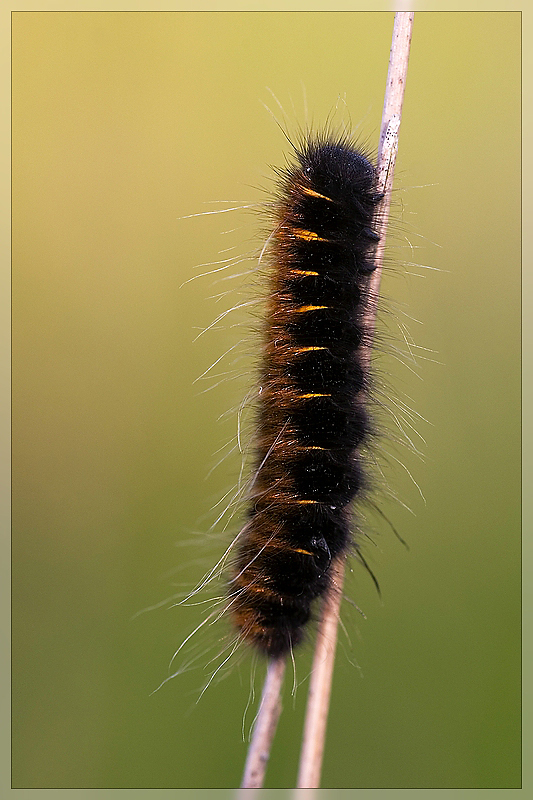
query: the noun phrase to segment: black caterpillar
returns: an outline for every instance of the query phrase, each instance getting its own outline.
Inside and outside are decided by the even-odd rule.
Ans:
[[[369,382],[362,349],[369,344],[363,317],[377,236],[373,227],[376,206],[381,198],[376,189],[376,169],[366,155],[347,138],[322,136],[309,140],[296,150],[296,162],[280,174],[274,229],[269,248],[271,279],[264,337],[264,360],[260,376],[256,465],[252,480],[247,521],[237,540],[237,552],[230,587],[230,610],[241,637],[272,658],[284,654],[301,640],[315,600],[330,586],[332,561],[352,545],[352,503],[364,485],[358,450],[370,432],[364,401]]]

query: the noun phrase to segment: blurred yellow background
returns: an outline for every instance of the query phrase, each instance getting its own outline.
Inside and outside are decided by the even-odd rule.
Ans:
[[[235,452],[205,480],[221,448],[236,432],[236,410],[249,386],[256,354],[237,347],[239,380],[192,382],[258,321],[245,307],[193,343],[197,332],[246,295],[211,298],[232,286],[205,278],[182,284],[217,259],[258,250],[264,238],[264,222],[248,211],[181,219],[208,209],[261,202],[272,185],[272,165],[283,166],[290,148],[273,115],[292,136],[309,120],[318,129],[329,115],[345,117],[361,140],[377,145],[393,20],[393,13],[26,12],[13,15],[13,236],[14,404],[13,519],[14,787],[231,787],[238,784],[246,750],[240,728],[251,685],[249,656],[194,703],[216,665],[226,627],[222,620],[200,642],[211,649],[186,672],[150,694],[164,680],[172,653],[205,616],[205,606],[146,609],[198,582],[236,532],[234,523],[211,542],[204,535],[220,510],[214,504],[237,480],[241,458]],[[399,364],[387,346],[375,365],[388,384],[425,419],[415,425],[426,441],[424,461],[406,450],[391,450],[390,486],[415,514],[386,498],[377,501],[411,547],[407,553],[378,514],[368,519],[376,546],[364,551],[382,586],[382,602],[361,566],[354,562],[345,593],[366,613],[366,621],[346,602],[334,684],[323,777],[324,787],[515,788],[520,785],[520,15],[516,13],[442,13],[416,14],[401,134],[389,266],[383,281],[387,322],[399,341],[403,311],[415,319],[408,326],[423,358],[414,373]],[[268,787],[294,784],[309,666],[309,646],[297,658],[298,691],[293,702],[291,674],[268,776]],[[214,373],[233,369],[231,354]]]

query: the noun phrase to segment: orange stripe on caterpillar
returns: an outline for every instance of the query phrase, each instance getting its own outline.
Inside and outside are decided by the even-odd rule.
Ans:
[[[278,592],[272,589],[265,587],[256,585],[252,583],[247,584],[242,582],[238,580],[233,581],[242,589],[249,591],[263,594],[267,596],[273,597],[278,597]],[[243,576],[239,576],[242,578]]]
[[[295,348],[294,352],[299,353],[314,351],[327,350],[328,348],[324,346],[308,346],[306,347]]]
[[[308,305],[306,306],[302,306],[297,308],[293,308],[289,311],[296,313],[304,313],[316,310],[330,308],[326,305]]]
[[[299,188],[302,193],[310,197],[314,197],[316,198],[323,199],[329,202],[334,202],[332,199],[307,187],[301,186]]]
[[[325,238],[321,237],[316,233],[312,231],[304,229],[292,228],[290,233],[297,238],[301,239],[305,241],[313,241],[328,242],[329,240]]]
[[[297,399],[304,399],[320,397],[331,397],[331,393],[309,393],[305,394],[297,395]]]

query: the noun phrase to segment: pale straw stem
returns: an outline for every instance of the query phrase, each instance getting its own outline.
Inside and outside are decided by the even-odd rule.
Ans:
[[[365,349],[362,354],[363,362],[369,366],[380,284],[394,170],[398,144],[398,133],[401,116],[414,12],[397,12],[395,16],[378,154],[378,192],[385,194],[377,209],[377,233],[381,236],[375,254],[376,267],[369,282],[367,305],[364,316],[364,326],[367,333]],[[324,598],[318,632],[310,685],[297,788],[319,788],[320,778],[335,656],[335,649],[344,570],[344,559],[337,562],[331,587]]]
[[[381,236],[375,254],[376,267],[370,279],[367,306],[364,317],[364,325],[368,333],[366,348],[362,355],[365,365],[369,364],[379,291],[394,169],[414,14],[413,12],[397,12],[395,16],[378,155],[378,191],[385,194],[377,210],[378,219],[377,232]],[[319,788],[320,777],[335,655],[335,650],[344,571],[344,559],[338,559],[332,567],[332,585],[323,600],[321,618],[319,624],[306,715],[297,788]],[[285,666],[285,658],[270,661],[252,739],[248,753],[241,789],[262,787],[272,741],[281,709],[280,696]]]
[[[281,689],[286,663],[286,658],[270,659],[268,666],[260,704],[247,757],[241,788],[246,789],[262,788],[271,746],[281,709]]]

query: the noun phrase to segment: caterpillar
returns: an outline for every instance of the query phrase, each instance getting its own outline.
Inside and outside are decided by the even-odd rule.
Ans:
[[[379,237],[374,228],[376,206],[382,196],[377,190],[376,170],[367,154],[346,135],[321,134],[302,139],[288,168],[279,171],[273,230],[268,243],[270,282],[263,335],[263,361],[259,378],[255,464],[248,499],[247,519],[236,542],[236,554],[228,589],[230,614],[241,638],[269,657],[283,656],[302,640],[314,603],[330,586],[333,560],[352,546],[353,502],[365,486],[359,451],[371,431],[365,404],[370,379],[362,352],[370,342],[364,319],[370,273],[374,270],[373,253]]]

